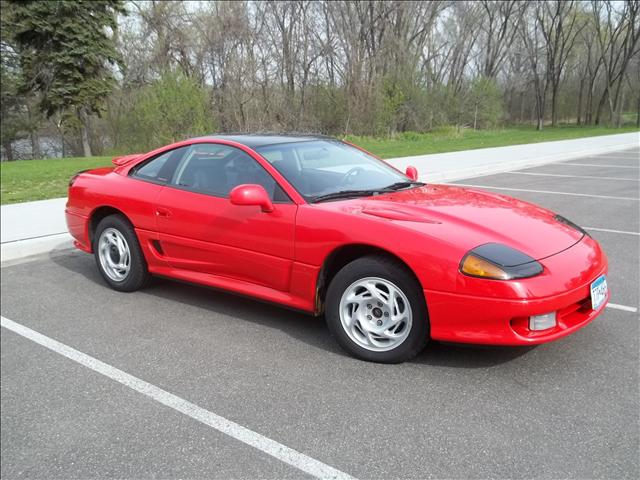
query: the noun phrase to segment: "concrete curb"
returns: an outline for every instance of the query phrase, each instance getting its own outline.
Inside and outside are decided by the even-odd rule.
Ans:
[[[544,165],[546,164],[569,160],[575,158],[599,155],[630,149],[639,146],[639,141],[618,145],[613,145],[597,148],[582,149],[575,151],[543,156],[535,158],[529,158],[521,160],[501,161],[480,166],[435,173],[420,173],[419,180],[426,182],[447,182],[501,173]],[[417,157],[403,157],[385,160],[402,170],[411,164],[411,159],[422,160],[428,159],[427,156]]]
[[[397,168],[404,171],[410,164],[417,168],[422,181],[437,182],[445,182],[500,173],[583,157],[623,151],[640,145],[640,132],[598,136],[578,139],[536,143],[485,148],[455,152],[440,153],[387,159],[387,161]]]
[[[23,260],[33,256],[37,256],[55,250],[65,250],[73,248],[72,238],[69,233],[63,233],[50,235],[42,237],[15,241],[4,243],[0,245],[0,262],[2,266],[8,266],[14,263],[18,260]]]

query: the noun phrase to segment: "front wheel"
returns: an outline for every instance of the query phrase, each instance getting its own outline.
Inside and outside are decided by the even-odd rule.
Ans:
[[[103,278],[114,290],[129,292],[140,289],[148,282],[150,275],[134,229],[126,219],[119,215],[110,215],[100,221],[95,232],[93,244],[93,249],[97,266]]]
[[[423,291],[411,272],[400,263],[382,256],[366,256],[353,261],[341,269],[332,280],[327,291],[325,315],[330,330],[344,349],[354,356],[364,360],[385,363],[398,363],[411,359],[425,347],[429,338],[429,323]]]

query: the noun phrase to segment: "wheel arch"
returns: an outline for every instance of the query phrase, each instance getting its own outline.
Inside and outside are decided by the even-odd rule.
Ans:
[[[325,298],[327,289],[331,281],[340,270],[349,263],[364,256],[375,255],[388,258],[402,265],[412,276],[419,286],[421,283],[419,278],[410,266],[399,256],[383,248],[367,244],[356,243],[343,245],[336,248],[327,255],[318,274],[316,286],[315,313],[319,315],[324,311]]]
[[[93,246],[94,235],[97,227],[101,220],[111,215],[119,215],[126,219],[129,223],[133,225],[131,221],[124,212],[119,209],[112,206],[107,205],[103,205],[94,209],[91,213],[89,217],[88,226],[87,224],[88,232],[89,246]]]

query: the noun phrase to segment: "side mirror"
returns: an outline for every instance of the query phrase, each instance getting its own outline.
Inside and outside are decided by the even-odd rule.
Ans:
[[[415,166],[408,166],[406,169],[405,173],[407,177],[408,177],[413,181],[418,181],[418,172]]]
[[[235,205],[254,206],[260,206],[263,212],[272,212],[274,207],[266,191],[262,186],[255,184],[242,184],[244,185],[239,185],[232,189],[229,195],[230,202]]]

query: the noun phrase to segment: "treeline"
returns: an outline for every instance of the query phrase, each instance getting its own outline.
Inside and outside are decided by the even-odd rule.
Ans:
[[[533,124],[538,128],[563,123],[616,125],[640,121],[640,0],[604,1],[354,1],[123,2],[117,0],[28,2],[2,1],[2,158],[19,157],[16,147],[22,141],[31,156],[42,156],[42,138],[58,139],[62,155],[145,150],[185,137],[218,131],[312,131],[333,134],[388,135],[408,131],[427,131],[443,125],[487,129],[503,124]]]

